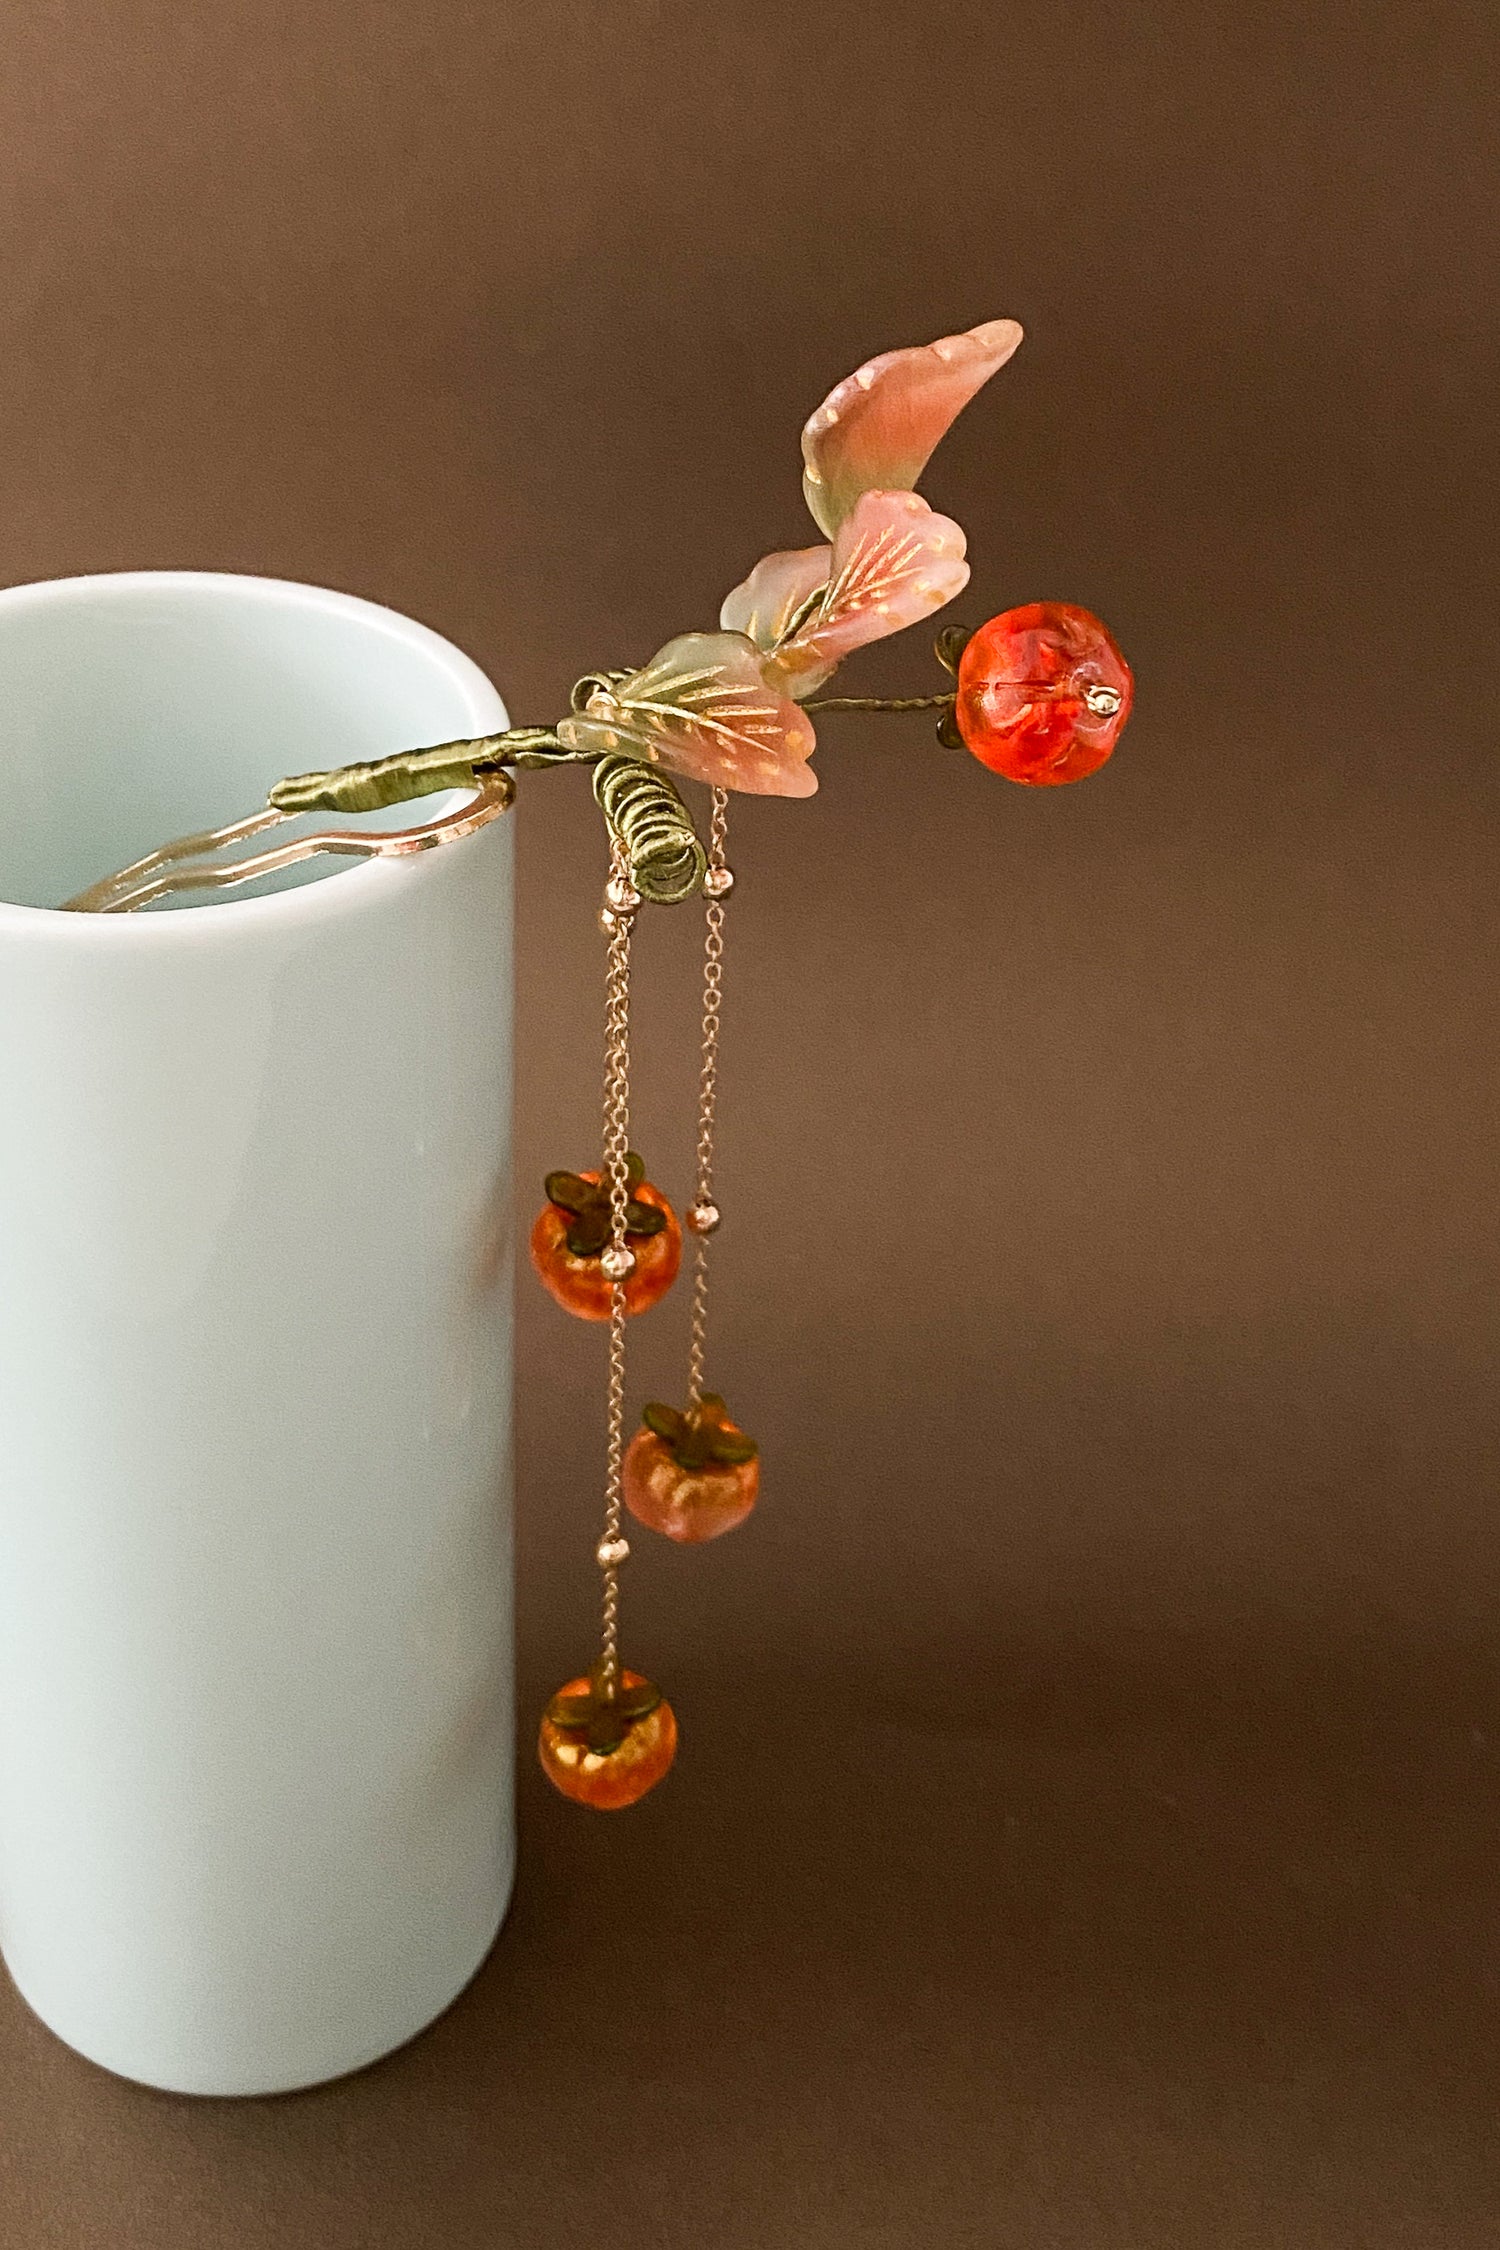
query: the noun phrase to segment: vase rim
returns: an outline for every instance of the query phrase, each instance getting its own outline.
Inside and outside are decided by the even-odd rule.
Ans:
[[[289,935],[380,903],[394,903],[403,886],[422,880],[431,852],[396,857],[370,857],[335,866],[317,880],[252,898],[221,897],[201,901],[189,912],[99,914],[0,900],[0,940],[52,943],[68,947],[189,945],[239,932]],[[362,623],[424,658],[455,687],[466,708],[465,731],[476,736],[500,731],[510,723],[503,699],[476,662],[436,630],[382,603],[321,584],[271,576],[211,570],[151,568],[76,574],[0,587],[0,622],[29,610],[87,603],[91,597],[226,596],[250,610],[257,605]],[[422,817],[435,818],[466,803],[472,792],[452,791],[427,801]],[[222,818],[228,823],[255,807],[226,805]]]

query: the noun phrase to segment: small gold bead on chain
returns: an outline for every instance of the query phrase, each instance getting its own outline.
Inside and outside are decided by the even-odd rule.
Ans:
[[[623,917],[633,916],[642,903],[642,895],[626,874],[619,872],[611,873],[605,887],[605,906],[614,916]]]

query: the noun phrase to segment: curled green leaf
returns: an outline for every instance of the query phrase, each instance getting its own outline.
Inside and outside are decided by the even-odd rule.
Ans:
[[[548,1172],[544,1180],[544,1191],[549,1200],[563,1209],[579,1215],[588,1209],[598,1191],[577,1174],[564,1170]]]
[[[933,645],[938,660],[949,673],[956,676],[964,650],[972,636],[973,628],[957,623],[950,623],[939,632]]]
[[[711,1463],[718,1466],[739,1466],[756,1459],[758,1451],[756,1441],[745,1433],[722,1431],[711,1438],[708,1447],[708,1458]]]
[[[563,1730],[574,1731],[587,1725],[594,1712],[593,1698],[588,1693],[571,1695],[559,1693],[552,1698],[547,1705],[545,1715],[549,1722]]]
[[[612,1227],[607,1206],[592,1205],[573,1219],[566,1231],[566,1245],[571,1255],[577,1258],[586,1258],[600,1255],[611,1239]]]
[[[648,1237],[662,1232],[667,1224],[666,1213],[658,1206],[637,1201],[629,1201],[626,1207],[626,1235]]]
[[[643,1425],[670,1446],[680,1443],[686,1431],[685,1417],[677,1410],[661,1402],[647,1402],[642,1410]]]

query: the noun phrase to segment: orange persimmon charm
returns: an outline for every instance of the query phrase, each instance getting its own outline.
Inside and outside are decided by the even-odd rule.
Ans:
[[[1091,775],[1108,759],[1129,716],[1134,693],[1131,670],[1106,627],[1088,611],[1064,603],[1032,603],[994,616],[967,640],[958,661],[954,724],[962,741],[980,762],[1013,781],[1032,786],[1056,786]]]
[[[564,1309],[582,1319],[604,1321],[610,1314],[613,1282],[603,1263],[612,1243],[610,1195],[599,1171],[548,1173],[544,1185],[548,1200],[533,1225],[530,1241],[531,1262],[544,1285]],[[667,1199],[645,1179],[642,1159],[632,1151],[627,1158],[626,1248],[633,1262],[625,1279],[625,1308],[632,1316],[650,1309],[665,1295],[679,1271],[682,1242],[680,1225]]]
[[[757,1445],[729,1417],[722,1397],[707,1393],[683,1412],[653,1401],[643,1408],[643,1424],[626,1451],[623,1467],[623,1498],[638,1521],[680,1543],[700,1543],[735,1528],[754,1508],[761,1478]]]
[[[549,1701],[541,1723],[538,1749],[542,1769],[562,1795],[596,1810],[620,1809],[639,1800],[664,1777],[672,1764],[678,1742],[675,1714],[656,1686],[629,1669],[614,1673],[613,1693],[608,1693],[601,1666],[590,1674],[572,1679]]]

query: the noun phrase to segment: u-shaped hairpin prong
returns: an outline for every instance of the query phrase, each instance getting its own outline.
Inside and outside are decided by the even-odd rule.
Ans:
[[[409,856],[471,835],[505,812],[514,800],[514,785],[509,775],[497,769],[474,776],[475,795],[453,812],[417,826],[391,831],[333,830],[304,835],[236,860],[213,862],[211,855],[274,829],[295,816],[274,804],[247,818],[221,828],[177,839],[65,901],[64,912],[127,913],[175,892],[229,889],[321,854],[365,858]]]

